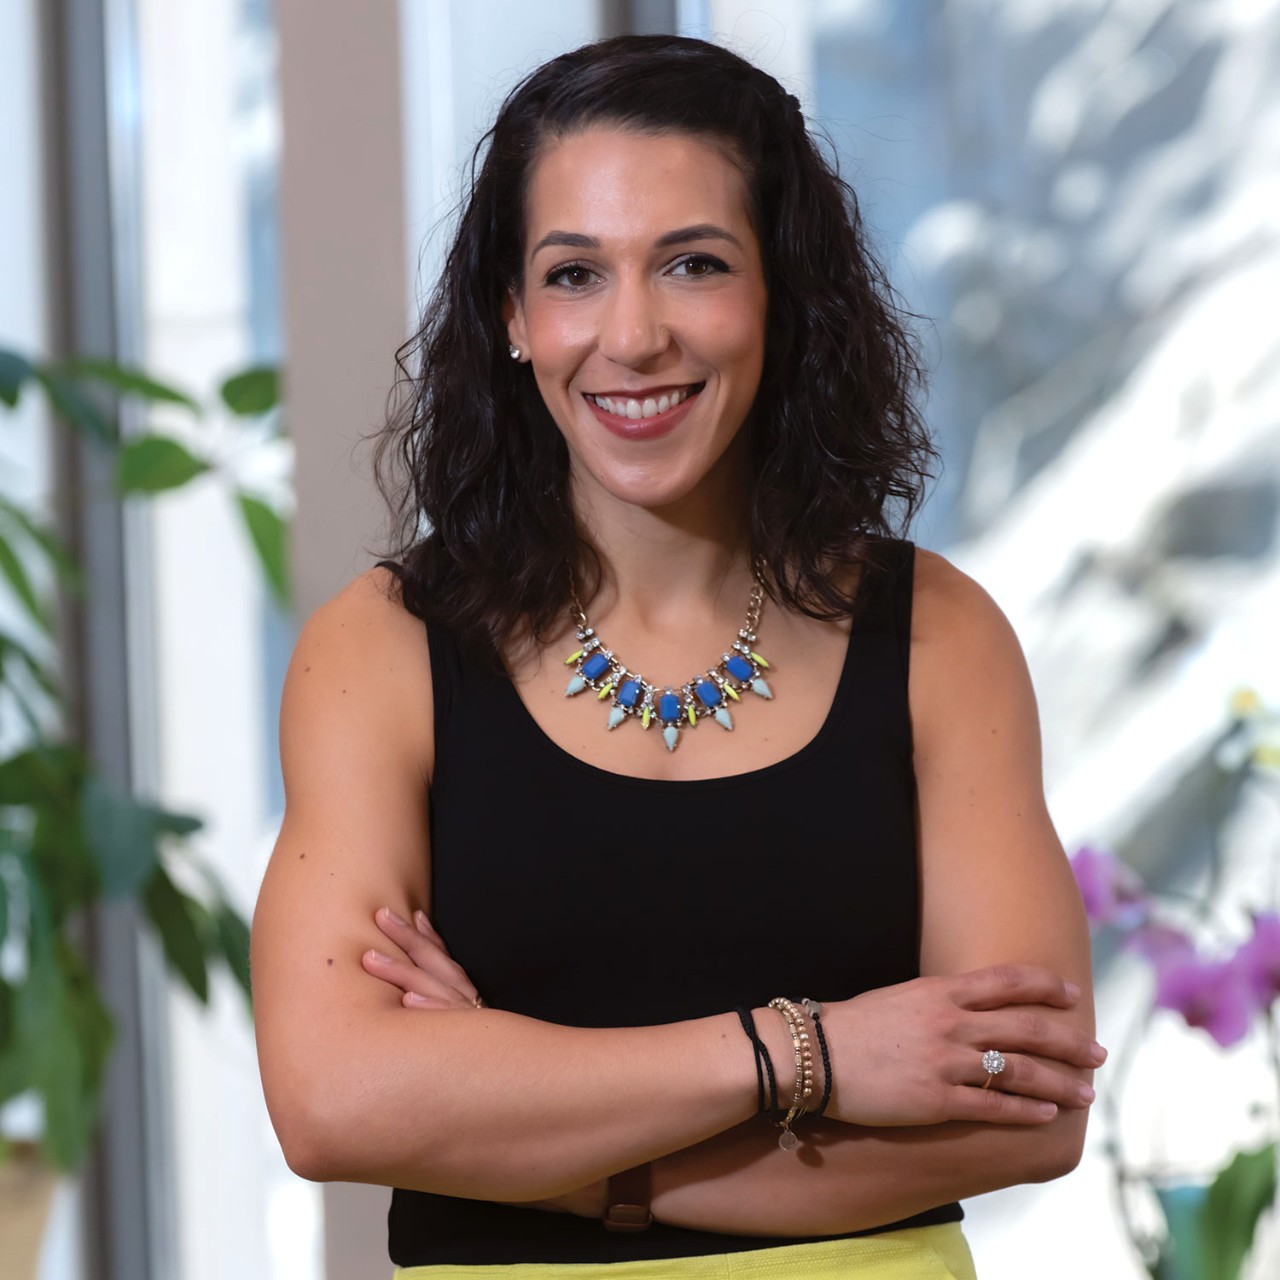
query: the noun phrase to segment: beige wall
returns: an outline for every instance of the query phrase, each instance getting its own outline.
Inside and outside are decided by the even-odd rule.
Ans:
[[[371,482],[370,449],[359,440],[380,425],[395,372],[394,352],[405,336],[406,299],[398,6],[390,3],[358,5],[341,0],[278,0],[283,140],[281,183],[281,239],[289,429],[296,443],[297,513],[293,530],[292,561],[300,620],[371,561],[362,548],[375,543],[382,529],[382,504]]]
[[[394,352],[405,336],[406,292],[397,4],[356,5],[343,0],[278,0],[283,138],[280,221],[289,429],[296,445],[295,475],[297,502],[291,553],[299,621],[371,562],[362,548],[375,542],[382,524],[382,504],[371,482],[369,449],[359,441],[380,423],[394,374]],[[388,1274],[385,1216],[390,1193],[383,1187],[325,1186],[325,1274],[337,1278]]]

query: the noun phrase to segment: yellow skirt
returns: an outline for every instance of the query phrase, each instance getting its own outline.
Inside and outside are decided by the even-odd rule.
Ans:
[[[972,1258],[958,1222],[906,1229],[869,1236],[774,1247],[723,1254],[610,1263],[544,1263],[481,1265],[430,1265],[394,1269],[394,1280],[523,1280],[681,1280],[833,1280],[976,1280]]]

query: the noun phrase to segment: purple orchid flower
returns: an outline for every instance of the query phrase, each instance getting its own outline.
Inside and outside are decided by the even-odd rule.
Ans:
[[[1156,1007],[1179,1012],[1189,1026],[1203,1028],[1222,1048],[1230,1047],[1245,1037],[1259,1008],[1252,971],[1241,959],[1241,950],[1226,960],[1204,961],[1192,954],[1169,952],[1163,964],[1157,961]]]
[[[1069,860],[1082,897],[1089,920],[1095,924],[1114,924],[1123,929],[1135,928],[1146,920],[1150,909],[1150,897],[1140,877],[1130,868],[1112,855],[1092,846],[1085,845],[1079,848]]]
[[[1159,974],[1183,963],[1197,962],[1196,948],[1190,936],[1178,928],[1149,919],[1138,926],[1125,941],[1125,947],[1136,952],[1152,963]]]
[[[1257,1005],[1260,1009],[1268,1007],[1280,992],[1280,914],[1272,911],[1255,915],[1253,934],[1238,950],[1236,958],[1252,988]]]

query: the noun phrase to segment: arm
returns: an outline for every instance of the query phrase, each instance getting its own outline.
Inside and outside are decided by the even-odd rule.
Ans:
[[[609,1029],[568,1028],[497,1010],[451,1009],[411,1012],[387,984],[371,982],[359,965],[362,952],[386,943],[373,924],[374,910],[385,904],[407,917],[412,905],[428,904],[429,875],[426,794],[432,736],[429,663],[422,626],[384,592],[388,574],[378,569],[360,577],[307,621],[290,663],[281,710],[281,750],[288,807],[259,898],[252,932],[252,966],[260,1065],[268,1108],[290,1166],[306,1177],[373,1182],[478,1198],[534,1200],[701,1141],[746,1119],[755,1109],[754,1066],[734,1013],[657,1027]],[[761,1017],[762,1031],[776,1039],[780,1033]]]
[[[917,553],[910,680],[922,877],[922,973],[959,973],[982,965],[1039,964],[1076,982],[1084,994],[1070,1009],[1031,1005],[1013,1014],[1035,1031],[1051,1023],[1089,1047],[1093,1034],[1088,933],[1076,886],[1044,805],[1037,709],[1025,662],[1011,627],[985,592],[939,556]],[[874,1128],[802,1122],[797,1131],[815,1140],[808,1162],[791,1159],[749,1124],[655,1163],[653,1211],[660,1220],[704,1229],[786,1234],[848,1231],[893,1221],[942,1203],[1026,1181],[1044,1181],[1068,1172],[1079,1160],[1088,1111],[1079,1106],[1060,1108],[1056,1118],[1039,1128],[952,1123],[923,1127]],[[1026,1058],[1011,1055],[1008,1072],[997,1084],[1018,1088],[1016,1077]],[[1064,1056],[1053,1065],[1087,1083],[1090,1073]],[[1075,1062],[1100,1064],[1104,1055],[1081,1053]],[[856,1038],[832,1051],[851,1053]],[[1012,1042],[995,1040],[991,1046],[1007,1050]]]

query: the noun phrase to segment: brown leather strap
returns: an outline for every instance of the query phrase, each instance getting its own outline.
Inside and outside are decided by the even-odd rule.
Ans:
[[[608,1180],[607,1195],[608,1207],[602,1223],[607,1231],[636,1232],[646,1230],[653,1220],[650,1208],[652,1179],[650,1163],[645,1163],[612,1175]]]

